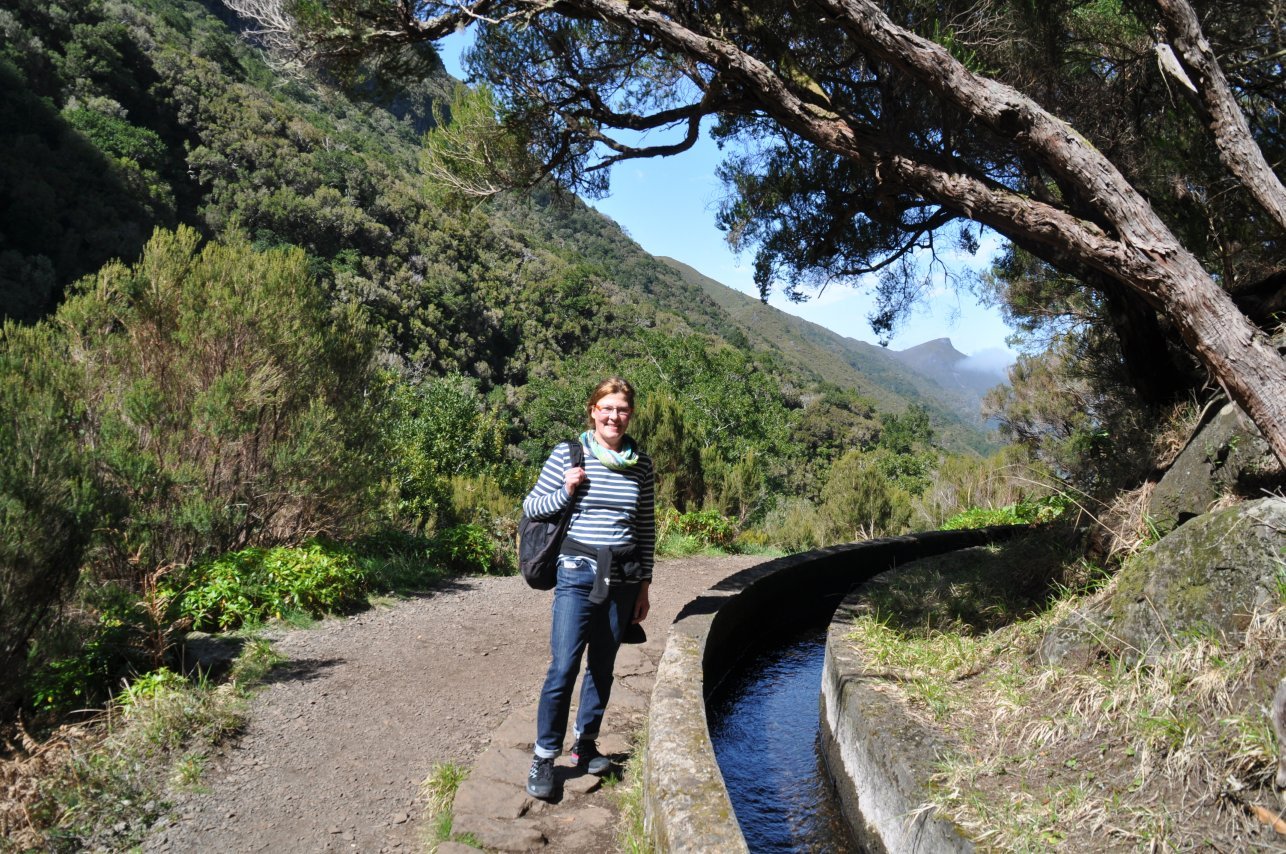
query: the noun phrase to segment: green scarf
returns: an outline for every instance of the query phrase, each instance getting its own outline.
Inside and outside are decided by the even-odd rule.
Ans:
[[[627,469],[635,465],[639,460],[633,441],[628,435],[623,437],[622,448],[620,452],[614,451],[599,444],[595,439],[591,431],[585,431],[580,438],[582,442],[604,466],[614,471],[619,471]]]

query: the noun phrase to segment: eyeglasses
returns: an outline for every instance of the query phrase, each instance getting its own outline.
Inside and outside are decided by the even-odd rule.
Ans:
[[[630,407],[620,407],[608,406],[606,407],[595,404],[595,411],[601,414],[609,416],[629,417],[632,411]]]

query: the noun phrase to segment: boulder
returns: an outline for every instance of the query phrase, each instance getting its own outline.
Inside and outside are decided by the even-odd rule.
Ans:
[[[1039,654],[1044,661],[1063,661],[1083,654],[1097,644],[1108,648],[1129,662],[1151,658],[1195,634],[1233,635],[1245,631],[1254,612],[1276,606],[1283,601],[1286,572],[1282,554],[1286,548],[1286,499],[1274,497],[1243,503],[1194,518],[1127,563],[1121,570],[1114,593],[1075,612],[1047,634]]]
[[[1283,483],[1283,471],[1267,443],[1253,424],[1235,404],[1228,403],[1200,427],[1153,490],[1147,512],[1161,531],[1169,531],[1188,519],[1206,512],[1217,500],[1226,495],[1252,497]]]

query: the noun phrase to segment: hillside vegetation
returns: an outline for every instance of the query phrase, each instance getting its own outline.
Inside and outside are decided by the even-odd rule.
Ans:
[[[450,572],[510,572],[519,504],[551,446],[582,431],[584,398],[599,377],[620,373],[638,386],[637,437],[656,459],[661,548],[673,554],[710,549],[781,552],[941,526],[1043,522],[1084,510],[1118,529],[1094,547],[1110,572],[1123,546],[1158,533],[1139,502],[1119,499],[1173,461],[1208,407],[1199,366],[1165,341],[1153,354],[1174,358],[1173,387],[1145,400],[1138,395],[1137,347],[1115,337],[1121,306],[1086,294],[1015,248],[999,261],[986,284],[1030,345],[1008,385],[990,393],[988,410],[1015,444],[998,449],[964,394],[909,368],[903,359],[790,318],[671,261],[649,257],[615,226],[550,180],[476,199],[442,176],[436,152],[454,117],[470,116],[508,150],[484,88],[469,90],[446,76],[431,46],[410,47],[377,69],[351,63],[342,79],[268,60],[221,5],[193,0],[14,0],[0,14],[0,188],[0,640],[0,723],[7,725],[0,830],[35,847],[88,848],[127,806],[143,826],[160,808],[154,774],[192,782],[213,745],[236,729],[241,691],[272,663],[261,644],[234,667],[232,689],[182,671],[176,651],[190,630],[227,632],[365,608],[374,596],[422,590]],[[157,700],[166,716],[130,754],[68,747],[101,738],[105,728],[61,729],[88,710],[140,710]]]
[[[0,158],[9,192],[0,211],[0,385],[10,448],[3,474],[4,669],[3,708],[50,716],[104,699],[120,676],[165,664],[171,643],[187,625],[225,628],[295,610],[316,613],[352,606],[377,586],[413,582],[415,564],[479,571],[508,570],[518,503],[551,445],[580,431],[584,396],[599,376],[622,373],[640,388],[639,439],[656,456],[666,547],[797,548],[937,523],[960,507],[953,483],[987,484],[997,463],[947,455],[940,446],[986,448],[980,433],[931,399],[925,382],[869,359],[818,372],[778,349],[755,346],[762,334],[688,277],[642,252],[613,224],[553,185],[471,201],[422,173],[422,136],[474,97],[443,74],[432,51],[414,55],[422,74],[411,83],[363,73],[343,85],[313,73],[279,71],[238,35],[227,12],[186,0],[72,3],[22,1],[0,12],[4,109],[23,118],[0,131]],[[313,549],[314,562],[271,557],[281,547]],[[959,476],[931,489],[931,472],[945,465]]]
[[[883,411],[900,411],[908,398],[928,409],[944,447],[987,453],[996,450],[996,437],[982,431],[981,404],[986,391],[1002,382],[999,376],[972,375],[969,387],[963,387],[950,375],[949,366],[954,359],[940,353],[918,358],[928,343],[900,353],[844,336],[819,325],[792,316],[726,286],[673,259],[662,260],[680,273],[686,281],[696,284],[738,324],[751,348],[771,353],[802,376],[856,391]],[[952,356],[960,357],[947,343]]]

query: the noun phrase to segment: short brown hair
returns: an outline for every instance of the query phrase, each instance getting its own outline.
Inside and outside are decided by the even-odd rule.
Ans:
[[[605,379],[599,383],[589,397],[586,408],[588,426],[593,427],[592,411],[597,402],[608,395],[620,393],[624,395],[629,406],[634,408],[634,388],[629,382],[622,378],[613,376]]]

